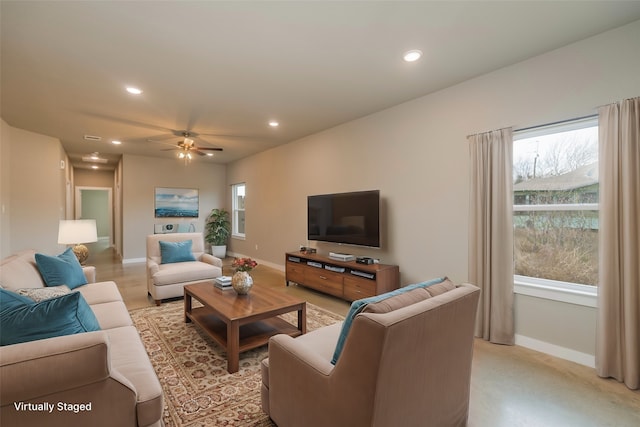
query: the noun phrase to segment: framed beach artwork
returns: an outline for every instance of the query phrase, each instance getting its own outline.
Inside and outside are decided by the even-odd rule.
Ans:
[[[158,218],[178,217],[183,218],[197,218],[199,215],[199,198],[198,189],[169,188],[163,187],[155,187],[155,217]]]

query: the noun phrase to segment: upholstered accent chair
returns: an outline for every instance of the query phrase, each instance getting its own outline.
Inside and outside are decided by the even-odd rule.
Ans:
[[[147,277],[148,291],[158,306],[165,299],[184,296],[184,286],[192,283],[209,280],[213,283],[213,279],[222,275],[222,260],[209,254],[205,253],[204,239],[202,233],[171,233],[148,235],[146,240],[147,262]]]
[[[338,324],[322,328],[296,338],[278,334],[269,341],[269,356],[262,364],[262,408],[279,427],[298,426],[350,426],[354,427],[421,426],[465,426],[468,418],[475,317],[480,290],[473,285],[463,284],[446,291],[432,289],[424,299],[420,294],[431,288],[411,290],[411,295],[401,295],[393,302],[383,301],[377,304],[370,304],[355,316],[338,359],[332,365],[332,360],[342,325]]]

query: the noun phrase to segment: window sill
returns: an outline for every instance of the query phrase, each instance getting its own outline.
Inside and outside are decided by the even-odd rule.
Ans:
[[[246,240],[246,236],[245,235],[233,234],[232,234],[231,238],[238,240]]]
[[[593,286],[584,285],[523,276],[514,275],[514,293],[524,295],[590,307],[597,308],[597,288]]]

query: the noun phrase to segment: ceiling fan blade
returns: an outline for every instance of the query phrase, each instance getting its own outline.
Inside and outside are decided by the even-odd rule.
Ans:
[[[147,139],[148,141],[155,142],[160,142],[166,140],[179,138],[181,136],[177,136],[170,133],[166,134],[164,134],[153,136]]]
[[[198,150],[211,151],[223,151],[223,148],[216,147],[212,148],[206,147],[197,147]]]

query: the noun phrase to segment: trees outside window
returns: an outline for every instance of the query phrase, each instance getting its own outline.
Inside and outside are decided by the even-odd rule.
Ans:
[[[591,118],[550,126],[536,128],[514,133],[514,254],[516,275],[562,282],[596,286],[598,274],[598,135],[597,118]]]

